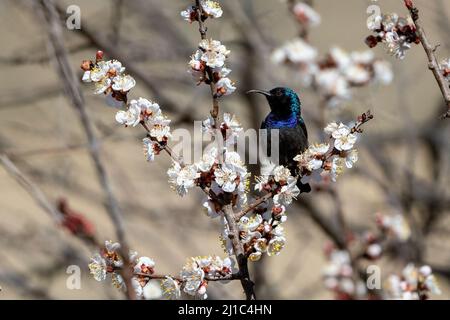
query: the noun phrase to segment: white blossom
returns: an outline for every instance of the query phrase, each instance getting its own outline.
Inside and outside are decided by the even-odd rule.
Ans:
[[[450,58],[448,58],[443,60],[442,60],[439,66],[440,66],[440,68],[447,80],[448,81],[450,81]]]
[[[312,62],[316,59],[317,55],[317,50],[313,47],[301,39],[296,39],[286,43],[286,44],[279,48],[274,51],[272,55],[272,61],[276,63],[280,63],[286,61],[296,64],[301,63],[307,64]]]
[[[300,191],[296,185],[297,181],[295,178],[292,177],[288,179],[287,184],[282,187],[279,193],[278,193],[274,196],[273,200],[276,205],[284,205],[286,206],[291,204],[294,198],[295,199],[300,193]]]
[[[106,93],[110,89],[112,82],[113,81],[109,78],[104,77],[99,81],[95,83],[94,94],[102,94]]]
[[[220,168],[216,170],[215,170],[214,174],[215,176],[215,180],[222,189],[226,192],[231,192],[235,191],[237,184],[236,185],[236,180],[238,176],[236,172],[231,168],[229,168],[229,167],[225,165]]]
[[[217,1],[207,0],[201,0],[200,4],[201,4],[203,11],[208,17],[215,18],[219,18],[223,15],[223,11],[220,5]]]
[[[267,254],[270,256],[279,255],[281,251],[284,247],[286,242],[286,239],[283,237],[275,237],[270,240],[268,245]]]
[[[335,140],[334,145],[337,150],[342,151],[347,151],[352,149],[357,140],[357,136],[355,134],[351,133],[351,129],[345,125],[341,123],[338,128],[338,129],[333,132],[332,136]]]
[[[143,297],[147,300],[155,300],[160,299],[163,295],[163,293],[160,282],[155,280],[149,280],[142,290],[143,292]]]
[[[117,122],[123,125],[136,127],[140,123],[141,119],[141,108],[136,104],[130,103],[130,104],[127,110],[125,111],[122,110],[117,112],[115,118]]]
[[[144,138],[143,140],[144,150],[144,154],[146,157],[147,161],[154,161],[155,153],[156,155],[155,150],[159,150],[159,144],[155,142],[148,138]]]
[[[226,49],[226,46],[222,45],[220,41],[210,39],[207,39],[200,41],[199,46],[201,49],[201,55],[200,59],[206,63],[206,65],[212,68],[223,67],[225,62],[226,57],[229,55],[230,51]]]
[[[386,85],[392,83],[394,77],[391,65],[386,61],[378,60],[376,61],[375,61],[373,65],[374,71],[374,81]]]
[[[382,15],[372,15],[368,18],[367,22],[367,26],[369,30],[374,31],[381,28]]]
[[[366,50],[364,51],[357,51],[351,52],[350,56],[353,63],[353,64],[364,65],[368,65],[372,64],[375,59],[375,55],[373,51],[371,50]]]
[[[368,83],[371,79],[371,75],[367,69],[360,65],[353,64],[347,68],[346,68],[344,73],[347,80],[356,85],[362,85]]]
[[[177,280],[174,280],[173,278],[166,276],[166,277],[161,283],[161,287],[163,292],[163,296],[167,299],[173,300],[177,300],[180,299],[181,295],[180,286]]]
[[[273,172],[274,180],[277,182],[287,182],[290,177],[291,177],[291,173],[289,169],[283,166],[278,166],[274,168]]]
[[[408,223],[402,214],[396,214],[394,215],[379,215],[377,219],[382,228],[386,229],[390,232],[399,240],[403,242],[407,241],[411,235],[411,230]]]
[[[204,272],[197,264],[194,259],[190,259],[184,266],[180,274],[182,279],[183,279],[184,283],[183,291],[188,294],[192,296],[196,295],[199,288],[203,281],[205,276]]]
[[[263,223],[263,219],[261,215],[257,214],[249,218],[245,216],[241,218],[239,222],[238,223],[239,230],[249,232],[254,231]]]
[[[93,275],[94,279],[98,281],[102,281],[106,279],[106,273],[107,275],[106,266],[106,262],[104,258],[97,253],[91,258],[91,262],[88,266],[91,274]]]
[[[329,54],[331,58],[336,64],[338,69],[342,71],[344,71],[352,64],[352,60],[350,54],[341,48],[339,47],[332,47],[329,52]]]
[[[406,54],[407,51],[411,48],[411,44],[407,42],[405,36],[400,36],[394,31],[390,32],[386,32],[384,41],[385,42],[387,47],[388,53],[401,60],[405,58]]]
[[[129,75],[120,75],[113,78],[113,80],[112,89],[116,91],[127,92],[133,88],[136,84],[136,82],[134,78]]]
[[[354,149],[345,153],[345,164],[347,168],[352,168],[354,164],[358,161],[358,154],[357,150]]]
[[[333,158],[330,171],[329,171],[331,179],[335,183],[338,177],[343,171],[344,170],[343,165],[343,159],[341,158],[336,157],[334,158]]]
[[[142,273],[151,274],[154,272],[153,270],[155,266],[155,264],[154,260],[148,257],[140,257],[137,261],[134,267],[134,272],[137,273]]]
[[[297,19],[303,24],[309,27],[315,27],[321,24],[321,16],[311,7],[305,3],[303,2],[299,2],[294,6],[293,11]]]
[[[203,153],[202,160],[196,164],[198,169],[202,172],[209,172],[218,159],[218,152],[217,148],[213,147],[211,147]]]
[[[189,22],[191,23],[195,20],[192,20],[196,13],[195,7],[193,6],[189,6],[191,7],[186,8],[186,10],[181,11],[180,16],[181,14],[181,18],[182,16],[184,20]]]
[[[339,127],[339,125],[337,123],[333,122],[331,123],[330,123],[324,128],[324,132],[330,136],[332,136],[332,135]]]
[[[225,138],[229,144],[231,143],[235,143],[235,142],[239,135],[243,130],[242,126],[238,120],[236,116],[228,113],[224,113],[223,117],[223,121],[220,127],[222,129],[226,131],[224,139]]]
[[[233,82],[228,78],[226,77],[222,77],[216,84],[216,89],[218,94],[221,95],[229,95],[233,93],[236,89]]]
[[[316,76],[316,83],[321,93],[330,98],[330,102],[333,97],[339,100],[348,100],[351,96],[350,87],[348,81],[335,69],[326,69],[319,72]]]

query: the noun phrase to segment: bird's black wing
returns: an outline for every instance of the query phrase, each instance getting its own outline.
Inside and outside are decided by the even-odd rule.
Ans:
[[[308,139],[308,135],[306,126],[304,121],[300,121],[299,123],[302,130],[306,138],[307,139]]]
[[[269,158],[271,155],[271,143],[270,130],[268,130],[266,125],[265,121],[262,121],[260,128],[262,130],[266,130],[267,132],[266,141],[260,141],[260,145],[261,143],[263,147],[264,145],[266,149],[266,154]]]

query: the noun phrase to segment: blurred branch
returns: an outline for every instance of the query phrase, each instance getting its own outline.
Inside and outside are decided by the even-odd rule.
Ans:
[[[120,40],[120,32],[122,20],[122,16],[123,6],[124,1],[122,0],[113,0],[111,4],[112,8],[111,21],[111,31],[112,29],[111,40],[112,44],[116,47],[118,47]]]
[[[404,0],[405,5],[409,11],[417,29],[417,34],[427,55],[428,59],[428,67],[432,72],[435,77],[438,84],[447,107],[447,111],[440,118],[450,118],[450,88],[449,84],[441,71],[440,66],[435,54],[438,46],[432,46],[419,19],[419,11],[412,0]]]

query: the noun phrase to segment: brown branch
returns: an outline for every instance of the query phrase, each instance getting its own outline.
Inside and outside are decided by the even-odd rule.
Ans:
[[[125,265],[129,265],[128,248],[122,214],[117,201],[112,191],[112,188],[104,166],[100,158],[99,145],[94,133],[94,127],[85,107],[84,100],[80,89],[78,80],[69,62],[67,52],[63,40],[59,16],[55,6],[52,0],[40,0],[40,6],[47,25],[47,30],[50,43],[56,63],[57,71],[62,81],[63,86],[72,106],[77,112],[88,140],[89,144],[89,151],[91,158],[94,163],[98,179],[104,191],[108,204],[107,211],[115,227],[118,240],[121,244],[121,255],[124,260]],[[132,278],[131,270],[126,267],[122,273],[127,288],[132,288],[131,278]],[[135,299],[135,294],[134,290],[127,290],[127,296],[131,299]]]
[[[404,0],[405,5],[409,11],[416,27],[417,31],[417,35],[421,42],[428,59],[428,67],[432,72],[438,84],[447,107],[447,111],[440,117],[443,119],[450,118],[450,87],[448,82],[440,69],[439,63],[436,57],[435,52],[438,46],[432,46],[427,36],[419,18],[419,11],[412,0]]]
[[[239,230],[235,220],[235,216],[231,204],[230,204],[223,207],[224,216],[228,224],[229,232],[229,237],[232,243],[234,253],[236,257],[241,278],[241,284],[244,290],[247,300],[257,300],[254,292],[254,283],[251,281],[248,268],[248,260],[245,254],[243,246],[239,238]]]

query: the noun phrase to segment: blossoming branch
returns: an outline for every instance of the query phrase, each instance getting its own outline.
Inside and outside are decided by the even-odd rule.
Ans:
[[[440,45],[434,46],[431,44],[419,19],[419,10],[415,5],[413,0],[404,0],[404,3],[410,14],[408,17],[404,18],[395,13],[386,14],[373,16],[368,22],[368,28],[376,34],[366,38],[366,44],[371,48],[375,47],[380,42],[384,44],[388,53],[400,59],[404,59],[407,51],[411,48],[413,44],[422,44],[428,60],[428,67],[432,72],[438,84],[445,102],[447,110],[440,118],[450,118],[450,96],[449,59],[444,59],[439,63],[435,53]]]

